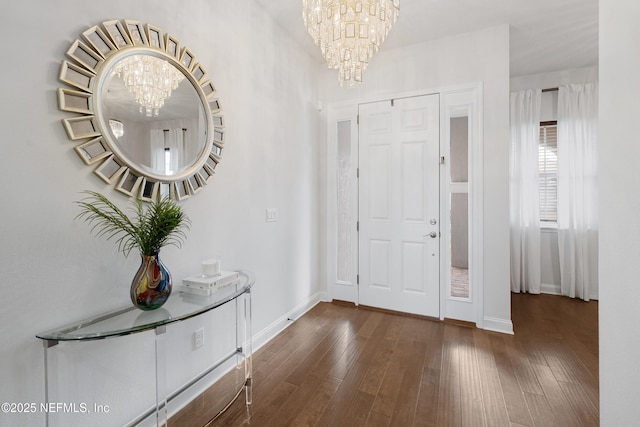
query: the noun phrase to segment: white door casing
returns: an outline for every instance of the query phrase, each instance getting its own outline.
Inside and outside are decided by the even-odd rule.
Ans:
[[[439,272],[440,266],[440,222],[439,165],[440,161],[439,120],[439,95],[435,94],[364,104],[359,106],[359,303],[364,305],[440,318]]]

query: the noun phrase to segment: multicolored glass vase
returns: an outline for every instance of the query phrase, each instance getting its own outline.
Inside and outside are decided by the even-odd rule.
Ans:
[[[148,311],[156,309],[160,307],[166,302],[170,295],[172,288],[172,280],[171,275],[159,258],[159,252],[149,256],[141,254],[142,262],[132,282],[130,294],[133,305],[142,310]]]

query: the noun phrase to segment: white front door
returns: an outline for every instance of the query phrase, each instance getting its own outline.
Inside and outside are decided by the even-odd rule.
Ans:
[[[439,95],[435,94],[359,105],[359,304],[434,317],[439,317],[440,300],[439,295],[439,224]]]

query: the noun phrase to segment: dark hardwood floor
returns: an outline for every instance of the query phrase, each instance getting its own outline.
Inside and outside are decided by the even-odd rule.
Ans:
[[[387,313],[333,303],[320,303],[258,351],[253,358],[253,403],[248,412],[242,396],[210,425],[217,426],[493,426],[598,426],[599,416],[597,301],[585,302],[557,296],[513,294],[512,299],[512,314],[515,332],[513,336],[452,324]],[[170,427],[203,425],[208,416],[206,393],[170,420]]]

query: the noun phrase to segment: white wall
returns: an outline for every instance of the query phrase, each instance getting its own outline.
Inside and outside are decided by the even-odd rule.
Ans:
[[[506,331],[511,329],[509,282],[508,134],[509,98],[509,30],[507,25],[391,50],[382,49],[373,58],[363,78],[364,82],[358,87],[351,89],[340,88],[337,82],[337,72],[328,70],[323,73],[320,88],[321,97],[324,103],[343,103],[381,100],[404,94],[428,93],[456,85],[479,82],[483,83],[484,123],[484,244],[484,308],[485,326]]]
[[[640,3],[634,0],[608,0],[600,2],[600,43],[599,64],[600,80],[599,137],[600,157],[599,167],[600,185],[599,215],[600,223],[599,275],[600,291],[599,320],[600,342],[600,400],[601,426],[608,427],[637,425],[640,418],[640,406],[636,403],[640,374],[637,365],[640,358],[640,342],[638,331],[640,320],[640,270],[639,266],[640,254],[640,174],[638,168],[640,156],[640,129],[638,117],[638,104],[640,97],[640,57],[637,53],[640,36]]]
[[[191,0],[86,2],[79,0],[48,2],[26,0],[5,4],[0,19],[0,38],[5,41],[3,76],[0,82],[3,164],[0,173],[4,186],[1,212],[0,283],[0,400],[4,402],[43,402],[43,349],[34,334],[129,303],[128,286],[139,262],[135,253],[125,260],[113,242],[90,237],[89,226],[73,219],[78,211],[74,203],[85,189],[101,191],[126,208],[126,197],[107,188],[76,155],[61,125],[60,118],[70,116],[57,110],[56,94],[60,64],[70,43],[91,25],[115,18],[140,19],[170,32],[193,51],[206,68],[218,90],[226,120],[226,146],[222,162],[211,184],[195,197],[182,203],[194,224],[182,249],[166,248],[160,254],[176,280],[198,272],[202,256],[222,255],[223,267],[240,267],[254,271],[258,279],[254,292],[254,332],[259,334],[282,324],[291,310],[319,299],[319,187],[316,95],[316,66],[252,0],[219,1]],[[152,356],[153,335],[143,334],[88,345],[78,357],[77,347],[62,346],[59,376],[65,380],[59,390],[62,396],[112,406],[110,416],[93,419],[69,416],[64,425],[120,425],[153,401]],[[169,365],[180,369],[203,365],[203,356],[186,345],[174,352]],[[43,425],[45,415],[0,415],[0,425],[23,426]],[[267,206],[279,209],[279,222],[266,224],[264,217]],[[189,337],[198,322],[179,325],[174,334]],[[209,319],[202,321],[213,327],[220,322]],[[68,369],[69,362],[78,364],[78,370]]]
[[[512,77],[510,81],[511,92],[528,89],[538,89],[556,88],[562,85],[584,83],[598,81],[598,67],[594,66],[546,73]],[[546,293],[560,294],[560,270],[557,233],[557,228],[542,228],[541,233],[541,292]],[[540,121],[552,121],[557,120],[557,109],[558,91],[542,93]],[[597,293],[592,298],[598,299]]]
[[[577,83],[582,83],[598,81],[598,66],[588,67],[564,70],[553,72],[520,76],[514,77],[510,79],[511,91],[517,91],[527,89],[533,89],[538,88],[543,89],[552,88],[556,88],[562,85]]]

